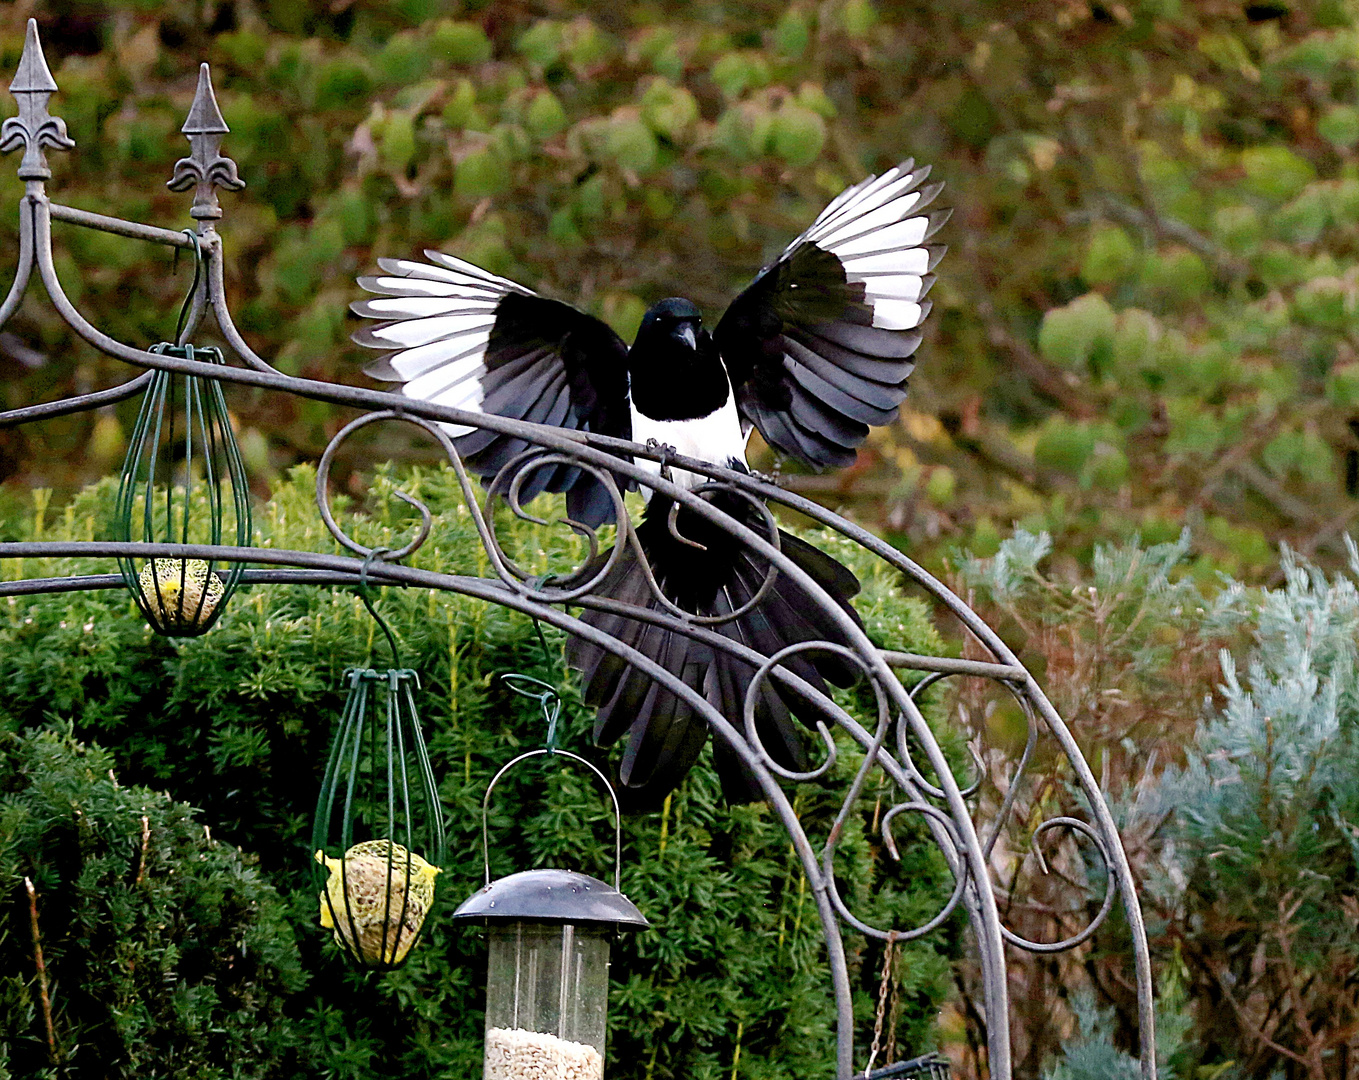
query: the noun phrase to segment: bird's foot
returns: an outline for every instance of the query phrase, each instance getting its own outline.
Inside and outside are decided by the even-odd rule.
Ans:
[[[781,474],[777,471],[771,474],[765,473],[750,469],[749,474],[752,478],[776,487],[781,487]]]
[[[669,462],[670,457],[677,455],[678,451],[676,447],[659,441],[654,438],[649,438],[645,444],[647,449],[659,455],[659,466],[660,476],[667,481],[673,480]]]
[[[669,457],[678,455],[678,451],[676,447],[659,441],[653,438],[649,438],[644,445],[647,449],[661,455],[662,463]]]

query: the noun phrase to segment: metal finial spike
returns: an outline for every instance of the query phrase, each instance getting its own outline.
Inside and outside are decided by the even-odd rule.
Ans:
[[[230,130],[221,114],[212,85],[208,63],[204,62],[200,66],[196,93],[187,118],[181,130],[185,135],[204,134],[227,134]]]
[[[9,87],[18,104],[18,115],[6,119],[0,127],[0,152],[8,152],[21,146],[25,149],[18,172],[19,178],[26,181],[44,181],[52,177],[44,152],[45,148],[69,150],[76,144],[67,134],[64,121],[48,114],[48,102],[57,85],[50,72],[40,46],[36,20],[29,18],[25,44],[16,75]]]
[[[246,184],[239,178],[235,162],[220,153],[221,138],[230,131],[218,106],[212,86],[208,63],[200,65],[196,94],[182,129],[191,146],[191,155],[176,162],[171,180],[166,183],[171,190],[180,191],[194,187],[196,196],[189,215],[198,221],[211,222],[221,218],[222,212],[216,193],[217,188],[233,191],[243,188]]]
[[[9,87],[11,93],[44,92],[55,92],[58,88],[48,66],[40,44],[36,19],[30,17],[27,23],[26,38],[20,61],[14,78]]]

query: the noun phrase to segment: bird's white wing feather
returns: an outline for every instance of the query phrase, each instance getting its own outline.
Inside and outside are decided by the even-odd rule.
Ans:
[[[935,190],[920,187],[931,170],[905,163],[849,189],[827,207],[813,224],[784,251],[788,255],[802,242],[810,242],[840,258],[849,282],[862,282],[874,314],[873,325],[896,330],[918,327],[929,307],[918,303],[912,309],[890,301],[920,301],[929,286],[928,274],[937,256],[925,243],[941,223],[941,214],[918,211],[932,199]]]
[[[921,325],[932,306],[925,297],[934,281],[931,271],[945,249],[928,241],[948,217],[948,211],[926,210],[943,185],[924,186],[929,170],[909,161],[843,191],[733,303],[713,334],[735,387],[741,414],[774,446],[813,465],[848,465],[871,426],[893,422],[905,393]]]

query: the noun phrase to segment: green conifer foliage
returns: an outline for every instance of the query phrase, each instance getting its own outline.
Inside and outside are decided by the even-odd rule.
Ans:
[[[1106,782],[1147,917],[1159,992],[1158,1051],[1163,1075],[1177,1080],[1232,1075],[1338,1080],[1352,1075],[1359,1045],[1355,975],[1359,965],[1359,842],[1359,548],[1349,541],[1349,571],[1328,573],[1284,550],[1278,586],[1255,590],[1229,578],[1196,575],[1188,541],[1098,547],[1086,566],[1053,558],[1050,538],[1020,531],[988,559],[966,561],[962,572],[985,610],[1021,648]],[[1011,974],[1029,993],[1015,996],[1017,1019],[1033,1048],[1025,1066],[1054,1080],[1119,1080],[1140,1075],[1134,1058],[1135,1012],[1127,984],[1127,927],[1113,918],[1090,947],[1048,964],[1016,960]],[[1024,789],[1070,807],[1076,797],[1062,763],[1044,764]],[[1012,763],[1017,747],[994,716],[970,712],[987,753]],[[1046,989],[1048,978],[1061,982],[1063,1001]],[[1013,849],[1019,851],[1028,826],[1019,823]],[[1057,1032],[1070,1029],[1057,1057]]]
[[[245,1047],[231,1065],[243,1075],[338,1077],[479,1075],[485,948],[478,934],[441,918],[481,884],[481,798],[492,773],[515,753],[542,743],[546,733],[536,706],[509,692],[497,675],[518,670],[560,686],[565,699],[562,745],[608,763],[589,743],[590,718],[564,668],[562,635],[546,627],[546,657],[529,619],[456,595],[384,587],[376,600],[424,684],[418,700],[449,821],[449,857],[423,940],[404,969],[386,978],[349,971],[319,925],[307,843],[320,775],[342,701],[340,674],[357,663],[387,664],[385,645],[353,592],[304,586],[258,586],[240,594],[220,625],[201,639],[172,643],[151,634],[121,591],[0,602],[0,730],[20,732],[65,725],[105,746],[125,783],[144,783],[197,806],[216,837],[257,855],[261,872],[286,905],[309,984],[285,983],[287,1069]],[[815,905],[783,829],[765,806],[726,808],[705,759],[663,808],[634,808],[624,823],[623,888],[654,925],[618,943],[614,952],[609,1075],[624,1080],[737,1077],[830,1078],[834,1067],[833,1007]],[[612,837],[606,799],[588,774],[537,761],[512,772],[498,789],[491,816],[491,872],[497,876],[539,865],[564,865],[607,877]],[[888,862],[871,827],[887,793],[868,791],[841,844],[836,867],[848,904],[875,925],[917,925],[940,908],[951,891],[952,878],[918,822],[900,821],[901,865]],[[427,569],[485,576],[489,568],[451,470],[414,468],[373,478],[364,514],[340,507],[339,520],[360,543],[397,548],[419,520],[390,494],[397,484],[432,507],[433,535],[411,562]],[[887,647],[927,653],[943,648],[922,602],[901,596],[894,576],[827,535],[811,538],[854,567],[865,584],[858,605],[871,635]],[[964,933],[961,914],[936,935],[905,946],[900,1045],[925,1051],[936,1045],[934,1025]],[[259,543],[274,547],[339,552],[313,506],[314,472],[299,467],[259,512]],[[113,499],[107,481],[53,512],[44,494],[0,517],[0,535],[74,537],[106,535]],[[570,530],[534,528],[505,516],[498,524],[508,553],[531,572],[565,571],[588,553]],[[830,786],[803,785],[793,793],[815,844],[824,839],[860,754],[845,743]],[[861,1048],[867,1046],[878,982],[881,947],[848,936]],[[47,573],[97,567],[29,562],[8,572]],[[852,689],[845,700],[857,710],[870,704]],[[945,734],[950,754],[960,760],[960,744]],[[136,814],[120,826],[137,832]]]
[[[190,806],[144,787],[119,785],[109,752],[81,744],[59,729],[0,737],[0,1075],[59,1077],[217,1078],[278,1076],[298,1044],[297,1032],[284,1016],[287,999],[307,985],[284,902],[247,855],[215,838]],[[34,885],[46,984],[38,977],[25,879]],[[48,1040],[43,992],[54,1029]]]
[[[1223,656],[1222,706],[1202,724],[1185,769],[1166,777],[1161,798],[1175,809],[1173,834],[1179,857],[1165,855],[1160,902],[1194,931],[1183,946],[1204,1050],[1237,1059],[1247,1073],[1257,1075],[1287,1060],[1290,1074],[1320,1079],[1343,1076],[1359,1051],[1359,993],[1353,975],[1359,967],[1359,910],[1354,891],[1359,876],[1359,619],[1359,552],[1351,540],[1349,574],[1328,575],[1284,552],[1282,585],[1252,598],[1235,589],[1234,619],[1248,632],[1252,646],[1240,665],[1230,653]]]

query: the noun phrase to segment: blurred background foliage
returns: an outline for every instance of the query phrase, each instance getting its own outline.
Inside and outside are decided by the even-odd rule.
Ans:
[[[853,469],[788,481],[874,524],[927,558],[955,542],[986,554],[1014,521],[1052,533],[1059,551],[1087,552],[1094,539],[1173,539],[1187,523],[1204,558],[1248,577],[1268,569],[1279,538],[1327,560],[1359,507],[1359,355],[1351,329],[1359,302],[1359,25],[1353,3],[1211,2],[875,3],[871,1],[639,3],[219,0],[11,3],[0,15],[0,67],[14,68],[27,15],[37,16],[61,91],[53,100],[79,147],[55,158],[54,195],[75,205],[165,224],[186,221],[187,198],[165,191],[199,60],[209,59],[246,191],[224,197],[229,291],[248,340],[287,372],[362,382],[346,306],[373,259],[438,246],[600,314],[627,335],[651,301],[688,293],[715,319],[731,295],[843,186],[909,155],[933,165],[956,212],[913,391],[899,424],[877,433]],[[105,330],[139,345],[165,338],[186,276],[162,250],[58,225],[61,266],[74,296]],[[11,404],[113,382],[121,372],[77,343],[35,296],[5,331],[2,396]],[[0,475],[72,490],[116,461],[129,418],[125,409],[4,436]],[[327,407],[242,393],[233,402],[256,477],[312,457],[343,418]],[[383,432],[382,457],[421,453]],[[20,186],[0,169],[0,204],[12,206]],[[0,244],[14,252],[13,214],[0,221]]]

